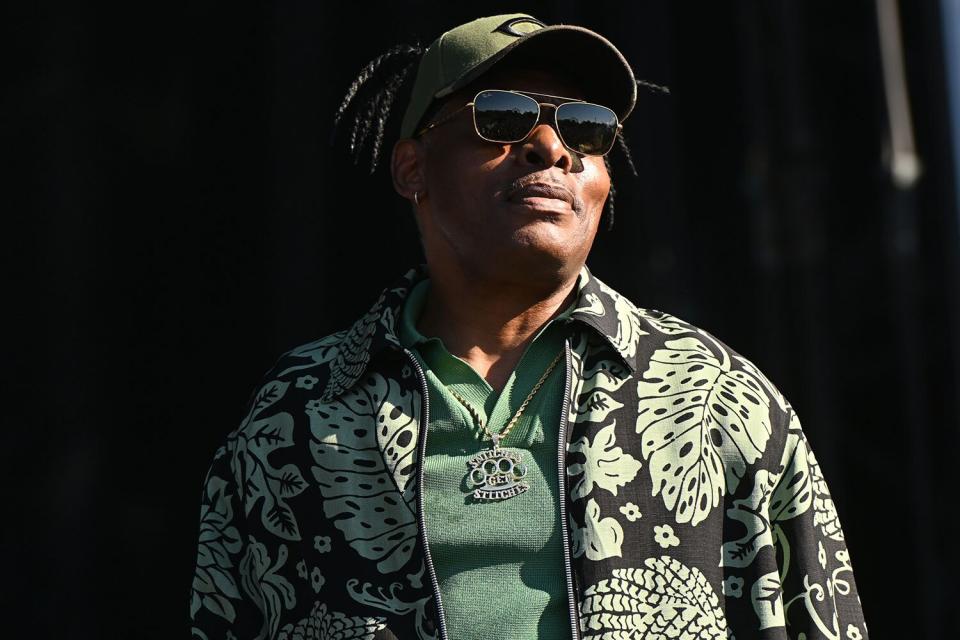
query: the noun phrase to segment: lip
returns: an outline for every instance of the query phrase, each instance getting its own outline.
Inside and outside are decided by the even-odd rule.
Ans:
[[[553,184],[537,182],[525,185],[510,192],[507,198],[509,202],[520,205],[531,206],[535,208],[544,208],[555,209],[562,205],[564,209],[572,207],[574,199],[572,194],[567,188]]]

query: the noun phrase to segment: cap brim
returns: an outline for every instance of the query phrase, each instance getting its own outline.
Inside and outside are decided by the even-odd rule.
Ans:
[[[527,34],[465,72],[458,80],[437,92],[434,97],[439,98],[446,96],[466,86],[496,66],[509,56],[509,64],[514,65],[559,70],[573,77],[581,86],[586,100],[607,106],[613,110],[622,123],[634,109],[638,88],[631,68],[621,53],[603,36],[584,28],[571,25],[552,25]]]

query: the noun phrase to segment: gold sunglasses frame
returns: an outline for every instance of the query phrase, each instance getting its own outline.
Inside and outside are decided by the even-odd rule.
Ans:
[[[486,141],[499,144],[514,144],[527,139],[541,121],[544,106],[553,108],[553,128],[564,147],[570,151],[581,156],[589,156],[602,157],[609,153],[615,145],[623,126],[615,112],[608,107],[599,104],[577,99],[538,93],[513,90],[493,89],[487,89],[477,92],[472,100],[443,117],[424,127],[414,134],[415,138],[421,136],[430,130],[451,120],[466,108],[471,108],[474,130],[478,137]],[[476,121],[476,114],[473,110],[477,97],[489,92],[511,93],[530,98],[538,107],[537,117],[530,129],[522,138],[508,141],[500,140],[494,140],[484,137],[479,131]],[[611,111],[617,123],[615,133],[609,147],[603,153],[595,154],[587,154],[573,148],[566,142],[557,122],[557,111],[560,106],[571,103],[593,105]],[[558,104],[550,102],[540,102],[534,96],[541,98],[548,98],[565,101]]]

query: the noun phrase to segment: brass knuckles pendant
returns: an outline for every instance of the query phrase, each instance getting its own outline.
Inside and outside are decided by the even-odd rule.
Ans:
[[[473,496],[476,499],[497,501],[508,499],[526,492],[529,488],[528,484],[521,480],[527,475],[527,467],[523,462],[520,454],[495,447],[493,449],[481,452],[468,461],[469,470],[467,478],[468,484],[474,487]]]

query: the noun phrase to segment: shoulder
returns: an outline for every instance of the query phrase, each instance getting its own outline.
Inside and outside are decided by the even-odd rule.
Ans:
[[[782,411],[789,410],[789,404],[781,392],[751,359],[743,355],[706,329],[669,314],[654,309],[637,309],[648,334],[641,338],[637,371],[643,378],[653,382],[658,370],[670,375],[664,382],[678,388],[708,389],[727,399],[730,393],[741,393],[747,405],[759,405],[772,406]]]
[[[243,419],[240,424],[226,439],[229,450],[236,440],[255,427],[253,423],[262,421],[270,417],[272,422],[287,420],[290,408],[291,395],[320,395],[327,386],[334,370],[333,363],[336,359],[347,331],[343,330],[298,346],[281,354],[255,385],[246,406]]]
[[[336,356],[339,345],[345,332],[341,331],[299,346],[282,354],[255,387],[239,425],[227,436],[225,445],[217,454],[217,474],[231,483],[251,527],[260,527],[283,540],[296,540],[300,538],[298,521],[287,502],[309,487],[303,471],[308,465],[310,425],[305,412],[322,392],[330,376],[331,362]],[[252,511],[261,502],[259,519]]]
[[[318,379],[315,383],[325,383],[330,376],[334,365],[343,347],[349,330],[345,329],[301,345],[289,350],[281,355],[267,373],[265,379],[280,379],[288,381],[303,375],[309,375]]]
[[[791,427],[792,408],[777,387],[762,372],[758,366],[705,329],[666,312],[638,306],[609,287],[598,283],[591,293],[588,315],[581,314],[582,321],[598,331],[580,333],[590,338],[576,341],[576,377],[571,406],[577,434],[591,434],[613,452],[613,441],[624,451],[621,459],[641,461],[648,472],[654,496],[660,496],[677,523],[695,525],[708,519],[726,496],[737,496],[753,487],[752,479],[761,469],[773,474],[779,469]],[[614,350],[630,370],[613,364],[610,358]],[[636,473],[636,469],[628,468],[623,477]]]
[[[778,449],[792,420],[793,410],[785,396],[754,362],[705,329],[679,317],[657,309],[640,307],[601,282],[600,290],[614,301],[617,318],[617,329],[610,332],[614,344],[632,367],[635,379],[638,408],[637,432],[655,435],[662,428],[664,437],[672,436],[684,427],[696,424],[724,460],[740,458],[746,464],[758,461],[764,452]]]
[[[708,370],[716,379],[728,374],[740,378],[748,375],[752,380],[748,385],[771,395],[781,404],[787,403],[781,394],[753,362],[707,330],[675,315],[653,308],[640,306],[594,276],[595,292],[608,300],[599,302],[591,300],[598,313],[614,311],[606,314],[616,321],[608,326],[607,337],[625,357],[634,356],[633,362],[629,362],[637,373],[657,364],[670,365],[689,364],[694,372]]]
[[[792,438],[798,438],[799,423],[787,398],[752,360],[739,353],[707,330],[664,312],[637,308],[645,335],[640,337],[635,374],[637,409],[635,427],[642,453],[649,461],[655,481],[666,493],[679,521],[699,522],[705,519],[724,494],[738,496],[755,486],[752,480],[741,485],[741,480],[752,478],[762,471],[774,477],[779,474]]]
[[[610,331],[613,342],[627,341],[620,349],[625,355],[634,354],[633,367],[638,376],[650,378],[645,373],[655,376],[657,370],[663,369],[665,373],[676,371],[663,382],[678,386],[690,385],[696,388],[734,385],[728,378],[736,381],[785,411],[790,407],[783,395],[754,362],[740,353],[709,331],[675,315],[653,308],[639,306],[603,282],[597,280],[599,291],[610,298],[617,319],[616,331]],[[683,369],[688,375],[673,379]]]
[[[649,332],[638,351],[637,384],[638,411],[637,432],[647,434],[643,439],[645,445],[653,440],[655,449],[687,426],[695,426],[698,437],[696,441],[703,461],[714,461],[725,471],[727,487],[733,487],[749,470],[777,466],[793,419],[793,408],[780,390],[755,363],[703,328],[663,312],[643,309],[639,311]]]
[[[347,330],[341,330],[323,337],[295,347],[281,354],[263,375],[255,387],[251,402],[267,387],[291,384],[302,387],[323,389],[331,375],[332,366],[340,352]]]

